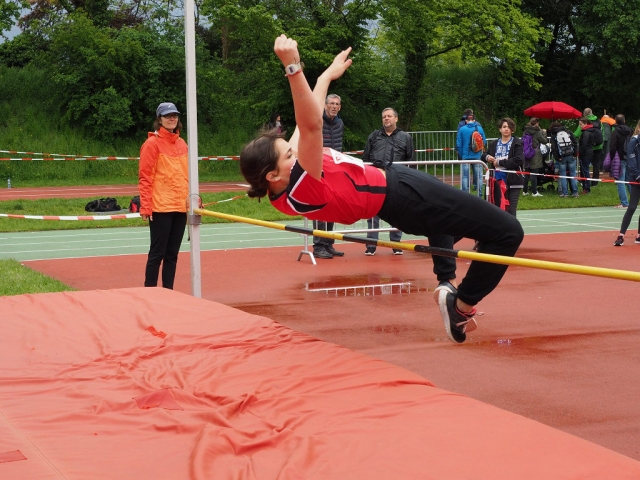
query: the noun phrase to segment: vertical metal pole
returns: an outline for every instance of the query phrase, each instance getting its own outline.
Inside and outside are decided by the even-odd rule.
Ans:
[[[200,217],[194,215],[193,209],[199,207],[198,147],[197,122],[196,78],[195,49],[195,15],[194,0],[186,0],[184,17],[185,25],[186,90],[187,104],[187,124],[189,169],[188,167],[189,181],[188,223],[189,225],[191,276],[192,295],[197,298],[201,298],[200,233],[199,229]]]

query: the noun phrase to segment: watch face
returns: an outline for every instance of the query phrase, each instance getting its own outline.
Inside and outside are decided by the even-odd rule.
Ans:
[[[285,69],[287,75],[292,75],[296,73],[302,69],[301,65],[299,64],[289,64]]]

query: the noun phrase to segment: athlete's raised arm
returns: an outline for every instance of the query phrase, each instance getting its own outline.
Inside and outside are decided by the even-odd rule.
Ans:
[[[322,172],[322,149],[323,145],[322,134],[322,115],[324,103],[330,83],[341,76],[352,63],[351,59],[347,58],[352,48],[350,48],[339,53],[331,64],[318,79],[313,92],[301,70],[288,75],[293,100],[297,126],[289,142],[293,151],[297,153],[298,162],[308,174],[319,180]],[[274,51],[285,67],[300,63],[300,57],[297,46],[297,42],[283,34],[276,39],[274,45]]]

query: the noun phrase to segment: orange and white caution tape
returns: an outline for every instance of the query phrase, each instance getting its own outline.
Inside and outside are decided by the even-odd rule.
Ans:
[[[0,150],[0,153],[6,153],[20,155],[25,155],[37,157],[91,157],[91,156],[71,154],[60,154],[44,152],[21,151],[13,150]]]
[[[557,180],[562,178],[570,180],[573,179],[577,181],[584,181],[588,180],[592,182],[609,183],[623,184],[636,185],[640,184],[639,182],[627,181],[613,179],[601,178],[596,179],[594,178],[587,178],[579,176],[572,177],[564,175],[552,174],[536,173],[525,171],[516,171],[499,168],[494,170],[506,173],[515,173],[520,175],[524,175],[545,177]]]
[[[46,220],[77,221],[88,221],[95,220],[97,221],[106,220],[129,219],[140,218],[140,213],[129,213],[127,214],[101,215],[83,216],[54,216],[32,215],[2,214],[0,214],[0,217],[23,219]]]
[[[220,161],[239,160],[240,156],[207,156],[203,157],[198,157],[199,160],[206,161],[213,160]]]
[[[94,161],[111,160],[109,161],[118,160],[139,160],[139,157],[121,157],[109,156],[97,157],[67,156],[55,157],[51,156],[45,157],[47,156],[39,157],[34,156],[32,157],[1,157],[0,161]]]
[[[0,161],[106,161],[123,160],[138,161],[140,157],[128,157],[106,156],[45,156],[33,155],[35,156],[21,157],[0,157]],[[239,160],[239,156],[209,156],[205,157],[198,157],[199,160],[204,161],[212,160],[221,161]]]
[[[93,221],[127,219],[133,219],[141,217],[140,213],[114,214],[110,215],[63,216],[30,215],[6,214],[0,214],[0,217],[22,219],[45,220],[72,221]],[[246,196],[246,194],[244,194],[221,200],[204,204],[203,207],[216,204],[228,202],[242,198]]]

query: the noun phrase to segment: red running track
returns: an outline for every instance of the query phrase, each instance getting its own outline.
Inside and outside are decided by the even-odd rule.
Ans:
[[[0,201],[20,199],[31,200],[51,198],[93,198],[129,196],[139,195],[137,185],[102,185],[100,186],[79,186],[69,187],[65,186],[55,187],[45,187],[0,189]],[[212,193],[224,191],[243,191],[247,189],[247,186],[240,183],[224,182],[209,182],[205,183],[200,183],[200,193]]]

